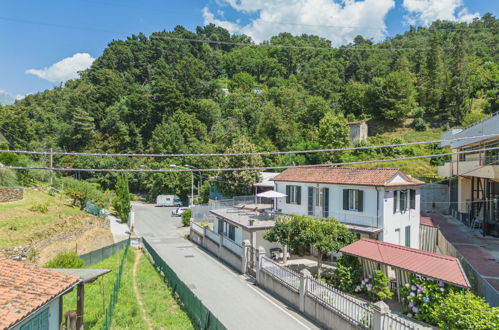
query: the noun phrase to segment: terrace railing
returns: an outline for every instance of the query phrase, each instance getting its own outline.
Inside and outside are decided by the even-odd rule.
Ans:
[[[234,241],[227,237],[223,236],[222,237],[222,245],[234,253],[239,256],[242,256],[243,252],[243,247]]]

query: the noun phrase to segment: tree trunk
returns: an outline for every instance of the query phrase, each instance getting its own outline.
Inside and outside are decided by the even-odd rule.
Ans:
[[[319,250],[318,252],[317,263],[317,279],[320,280],[321,278],[321,272],[322,258],[322,254]]]
[[[286,243],[283,247],[283,263],[286,264],[287,262],[288,246]]]

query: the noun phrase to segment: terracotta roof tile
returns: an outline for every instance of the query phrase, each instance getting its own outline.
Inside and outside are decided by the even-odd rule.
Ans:
[[[71,287],[79,281],[78,277],[64,274],[51,270],[45,269],[4,258],[0,258],[0,329],[7,328],[13,325],[62,292]]]
[[[277,181],[307,182],[320,183],[343,184],[352,185],[388,186],[403,186],[424,184],[425,183],[412,177],[404,174],[398,168],[360,168],[316,167],[314,168],[290,168],[281,173],[272,180]],[[399,173],[409,181],[403,182],[390,183],[388,182]]]
[[[347,254],[374,261],[394,267],[406,270],[410,272],[458,286],[468,288],[470,287],[469,282],[457,258],[394,244],[370,239],[364,238],[340,249],[340,252]]]
[[[420,225],[423,225],[433,227],[438,227],[432,220],[430,217],[424,216],[420,216]]]

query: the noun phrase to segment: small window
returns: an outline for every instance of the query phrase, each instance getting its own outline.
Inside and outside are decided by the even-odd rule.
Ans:
[[[228,234],[228,238],[234,241],[235,239],[235,231],[236,227],[233,225],[230,224],[228,225],[229,229]]]
[[[362,190],[350,189],[344,189],[343,192],[343,209],[346,210],[363,212],[363,192]]]
[[[393,191],[393,213],[396,213],[398,209],[398,191]]]
[[[296,204],[300,205],[301,203],[301,186],[291,185],[287,185],[286,188],[286,195],[287,195],[286,199],[286,203],[289,204]]]
[[[218,229],[217,227],[218,231],[217,229],[218,234],[223,234],[224,221],[220,219],[218,219]]]
[[[405,212],[406,211],[408,206],[407,199],[407,190],[403,190],[399,192],[400,198],[399,196],[400,202],[400,210],[401,212]]]
[[[410,209],[416,209],[416,190],[412,189],[409,190],[410,198]]]

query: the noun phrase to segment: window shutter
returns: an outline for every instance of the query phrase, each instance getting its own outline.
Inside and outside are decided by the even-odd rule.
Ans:
[[[329,216],[329,188],[323,188],[323,197],[324,201],[323,208],[323,216],[324,218],[328,218]]]
[[[349,208],[349,190],[347,189],[343,189],[343,208],[344,210],[348,210]]]
[[[296,186],[296,204],[301,205],[301,186]]]
[[[397,211],[397,206],[398,202],[397,195],[397,191],[394,191],[393,194],[393,213],[396,213]]]
[[[357,210],[360,212],[364,211],[363,210],[363,190],[358,190],[358,205]]]
[[[416,194],[416,190],[412,189],[409,190],[410,196],[410,209],[416,209],[416,200],[415,202]]]
[[[313,215],[314,208],[313,207],[313,202],[314,188],[312,187],[308,187],[308,215],[311,216]]]
[[[286,203],[289,204],[290,202],[290,192],[291,188],[290,190],[291,187],[288,185],[286,185]]]

